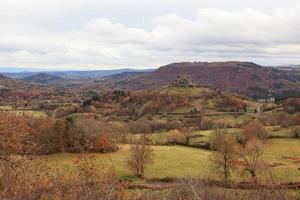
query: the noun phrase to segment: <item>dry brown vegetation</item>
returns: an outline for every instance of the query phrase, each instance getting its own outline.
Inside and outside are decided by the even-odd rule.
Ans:
[[[77,167],[78,172],[76,176],[70,178],[53,176],[53,170],[42,165],[38,166],[30,161],[30,159],[24,156],[22,157],[11,157],[9,160],[1,161],[0,182],[0,199],[64,199],[68,200],[79,199],[84,200],[97,199],[109,199],[118,200],[125,199],[126,195],[126,182],[120,182],[117,178],[113,168],[109,169],[103,169],[95,164],[93,157],[79,157],[73,162]]]

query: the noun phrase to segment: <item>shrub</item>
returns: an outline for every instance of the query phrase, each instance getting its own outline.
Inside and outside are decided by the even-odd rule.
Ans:
[[[99,200],[103,199],[124,200],[126,196],[125,191],[127,184],[118,180],[113,167],[103,168],[103,165],[97,164],[94,156],[79,156],[73,163],[78,173],[73,174],[71,177],[57,175],[57,170],[60,168],[54,162],[50,168],[44,164],[38,164],[23,156],[17,161],[15,160],[10,160],[0,165],[0,199],[62,199],[71,200],[75,199],[88,200]]]
[[[208,130],[213,128],[214,124],[214,123],[211,119],[207,118],[203,118],[200,123],[199,129],[200,128],[202,130]]]
[[[185,144],[186,142],[186,138],[179,130],[175,129],[175,130],[170,131],[169,135],[167,137],[168,143],[173,144]]]
[[[141,200],[150,200],[155,199],[160,200],[164,199],[181,200],[193,199],[194,200],[267,200],[293,200],[298,199],[292,195],[292,193],[287,190],[274,187],[272,187],[272,184],[268,187],[261,186],[259,185],[254,189],[247,190],[223,188],[221,183],[214,181],[205,179],[203,180],[193,179],[183,179],[177,184],[168,191],[163,190],[162,192],[156,191],[147,191],[142,194]]]
[[[278,114],[277,117],[281,127],[286,128],[287,128],[294,125],[294,123],[292,115],[287,113],[282,112]]]
[[[262,124],[256,121],[253,121],[249,123],[242,127],[243,131],[243,134],[246,140],[247,141],[253,138],[258,138],[256,139],[264,140],[268,138],[268,136],[267,132]]]
[[[288,113],[292,114],[296,112],[300,111],[300,98],[290,98],[284,101],[284,111],[288,112]]]
[[[296,127],[292,128],[292,129],[290,133],[290,136],[293,138],[299,138],[300,136],[300,127]]]
[[[280,125],[279,119],[281,122],[281,120],[278,116],[277,118],[277,114],[273,113],[263,113],[261,114],[260,114],[258,118],[261,123],[266,126],[275,126]]]
[[[129,132],[133,134],[140,134],[147,133],[151,133],[151,129],[150,124],[145,121],[139,121],[137,122],[129,122],[128,125]]]
[[[27,150],[27,153],[42,154],[49,154],[54,153],[61,152],[62,148],[61,137],[63,135],[57,134],[57,129],[55,129],[56,120],[55,120],[51,118],[47,118],[45,119],[40,119],[36,120],[33,122],[31,122],[32,130],[31,135],[30,133],[30,138],[26,138],[31,140],[33,144],[31,148]]]
[[[88,105],[83,107],[84,112],[91,113],[96,113],[97,110],[95,106],[93,105]]]
[[[53,111],[53,116],[56,117],[61,117],[75,113],[80,112],[81,112],[81,110],[80,106],[76,105],[70,105],[72,106],[67,106],[58,108]]]
[[[108,138],[107,134],[101,134],[93,143],[88,149],[89,152],[102,152],[100,153],[114,152],[118,150],[118,147],[110,142]]]
[[[67,123],[66,128],[66,138],[68,139],[67,144],[67,150],[71,152],[102,152],[115,151],[118,149],[111,141],[108,134],[107,129],[107,123],[101,123],[93,119],[82,119],[77,121],[72,118],[68,118],[66,122]]]

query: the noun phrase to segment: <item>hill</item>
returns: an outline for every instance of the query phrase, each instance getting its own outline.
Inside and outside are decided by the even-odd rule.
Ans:
[[[64,79],[95,79],[104,77],[109,76],[116,75],[124,73],[136,73],[149,72],[153,70],[149,69],[142,70],[132,69],[127,69],[107,70],[99,70],[79,71],[43,71],[41,68],[40,71],[26,71],[25,67],[24,70],[14,71],[13,70],[9,71],[4,69],[0,69],[1,73],[3,70],[3,74],[8,77],[16,79],[22,79],[27,77],[36,75],[40,73],[56,76],[60,77]]]
[[[5,104],[25,105],[27,102],[31,102],[33,104],[37,104],[36,100],[38,100],[43,99],[48,97],[47,95],[55,93],[55,89],[52,87],[40,84],[41,83],[32,82],[24,80],[20,80],[12,79],[0,74],[0,104],[4,103]]]
[[[54,82],[64,80],[61,77],[49,74],[43,73],[39,73],[37,74],[23,78],[23,80],[30,81],[34,82],[47,84],[51,82]]]
[[[0,89],[9,89],[18,88],[22,88],[24,85],[23,81],[17,80],[12,79],[5,76],[1,74],[0,75]]]
[[[135,75],[133,76],[115,80],[115,86],[117,86],[129,89],[151,89],[168,85],[173,83],[180,77],[185,76],[190,78],[194,85],[215,88],[225,91],[238,93],[255,98],[265,98],[270,95],[281,96],[299,93],[300,91],[300,78],[299,74],[291,73],[291,71],[279,70],[274,68],[261,66],[248,62],[215,62],[211,63],[203,62],[186,62],[184,63],[175,63],[160,67],[160,68],[152,72],[140,75]]]

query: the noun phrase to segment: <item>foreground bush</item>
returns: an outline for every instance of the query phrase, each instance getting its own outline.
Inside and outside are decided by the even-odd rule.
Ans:
[[[18,154],[22,155],[29,154],[41,155],[62,152],[100,152],[104,153],[117,151],[118,147],[112,142],[113,133],[107,129],[113,127],[107,123],[101,123],[94,119],[87,119],[75,120],[72,118],[62,119],[60,120],[52,118],[39,119],[17,116],[0,114],[0,150],[2,155],[4,152]]]
[[[31,199],[33,200],[38,199],[53,199],[76,200],[74,199],[83,200],[102,200],[106,199],[117,200],[126,199],[126,184],[119,181],[116,177],[116,175],[113,169],[104,169],[96,165],[94,157],[80,157],[74,161],[78,173],[74,176],[72,176],[67,179],[63,176],[53,175],[58,172],[58,169],[49,168],[42,165],[37,165],[31,162],[25,157],[19,157],[5,162],[1,161],[0,174],[0,199],[16,200]]]
[[[270,187],[270,188],[261,187],[259,186],[253,189],[245,190],[231,188],[225,188],[215,183],[208,181],[197,180],[189,179],[184,179],[174,187],[173,187],[168,191],[145,192],[141,198],[143,200],[150,200],[154,199],[159,200],[170,200],[168,199],[177,200],[296,200],[296,198],[290,194],[287,190],[275,188]]]

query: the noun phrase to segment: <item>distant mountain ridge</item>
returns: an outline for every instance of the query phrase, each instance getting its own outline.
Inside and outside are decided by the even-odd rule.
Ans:
[[[283,95],[296,93],[300,92],[300,75],[296,73],[291,73],[290,71],[280,70],[270,67],[265,67],[249,62],[244,62],[231,61],[227,62],[214,62],[210,63],[206,62],[193,62],[173,63],[162,67],[152,72],[134,76],[123,79],[115,80],[115,86],[132,89],[150,89],[165,86],[173,83],[180,76],[189,76],[195,85],[204,86],[237,93],[255,98],[264,98],[273,95]]]
[[[28,71],[16,72],[12,72],[8,73],[8,72],[1,73],[8,77],[16,79],[22,79],[26,77],[35,75],[39,73],[43,73],[55,76],[58,76],[65,79],[73,79],[92,78],[101,78],[106,76],[110,76],[115,74],[119,74],[127,72],[149,72],[154,70],[148,69],[140,69],[142,70],[136,69],[117,69],[115,70],[91,70],[71,71],[73,70],[67,71]]]
[[[0,90],[8,90],[17,91],[19,89],[24,90],[24,91],[28,89],[28,88],[32,88],[36,85],[34,83],[26,82],[28,81],[18,80],[12,79],[5,76],[1,74],[0,75]],[[1,93],[0,91],[0,95],[1,97]]]

